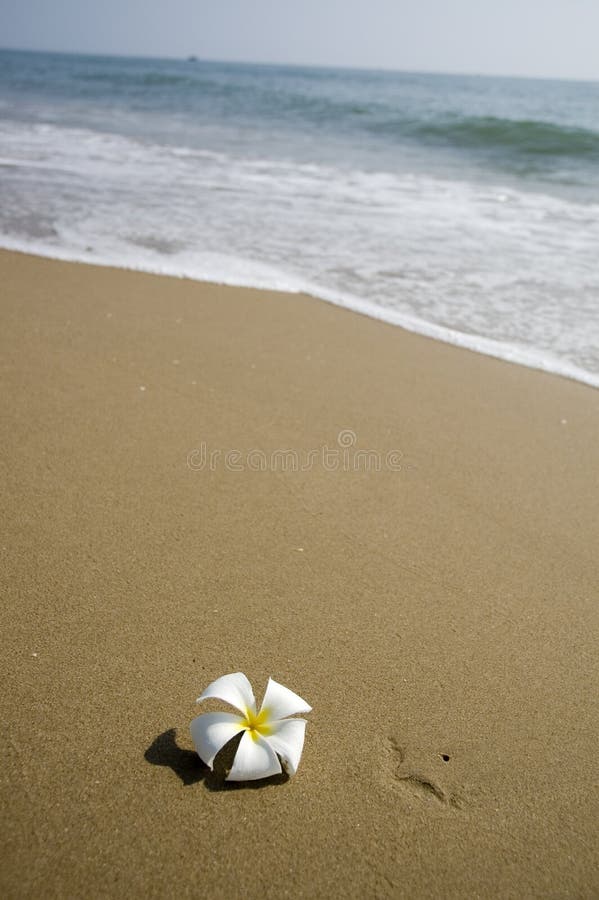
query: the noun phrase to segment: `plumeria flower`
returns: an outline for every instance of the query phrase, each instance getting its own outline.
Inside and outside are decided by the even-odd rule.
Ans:
[[[211,683],[201,695],[197,702],[212,698],[223,700],[240,711],[241,715],[224,712],[210,712],[200,715],[191,722],[190,730],[198,755],[212,770],[214,760],[219,751],[240,732],[244,732],[236,752],[232,768],[227,777],[227,781],[243,781],[265,778],[282,772],[281,763],[288,775],[295,775],[303,748],[306,720],[299,718],[286,718],[298,713],[311,712],[311,707],[300,697],[270,677],[260,711],[256,713],[256,703],[250,682],[244,674],[239,672],[222,676]]]

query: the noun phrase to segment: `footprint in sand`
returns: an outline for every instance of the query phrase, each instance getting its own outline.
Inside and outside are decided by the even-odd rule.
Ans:
[[[451,754],[443,751],[404,746],[391,736],[386,743],[386,748],[391,774],[395,784],[402,790],[426,802],[434,802],[458,809],[464,807],[464,799],[456,788],[451,772]]]

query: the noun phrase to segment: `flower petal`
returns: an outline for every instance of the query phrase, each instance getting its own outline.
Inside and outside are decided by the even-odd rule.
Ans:
[[[197,752],[201,759],[211,768],[216,755],[244,726],[244,721],[241,717],[231,713],[219,712],[201,714],[190,723],[190,731]]]
[[[295,718],[268,723],[272,733],[266,738],[272,749],[281,757],[285,771],[291,776],[295,774],[300,760],[303,748],[306,724],[306,719]]]
[[[281,765],[275,752],[266,740],[257,734],[246,731],[241,740],[235,756],[233,767],[227,777],[226,781],[243,781],[259,779],[281,773]]]
[[[245,715],[248,708],[255,714],[256,710],[256,703],[250,682],[243,673],[239,672],[222,676],[211,683],[198,698],[197,702],[210,698],[220,699],[230,704],[240,711]]]
[[[301,697],[269,677],[269,680],[261,708],[261,712],[268,710],[269,719],[282,719],[293,714],[303,712],[310,712],[312,708]]]

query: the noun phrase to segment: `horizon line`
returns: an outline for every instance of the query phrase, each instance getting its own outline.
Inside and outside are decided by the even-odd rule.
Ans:
[[[510,74],[505,73],[457,70],[456,71],[409,68],[404,69],[384,66],[346,65],[327,63],[311,63],[287,61],[267,61],[244,59],[231,59],[201,56],[191,53],[184,55],[155,55],[143,53],[121,53],[117,52],[45,49],[32,47],[0,46],[0,52],[35,53],[62,56],[75,56],[95,58],[126,59],[204,63],[280,68],[298,68],[319,70],[368,72],[393,74],[442,76],[541,81],[557,81],[595,84],[599,83],[599,75],[595,77]]]

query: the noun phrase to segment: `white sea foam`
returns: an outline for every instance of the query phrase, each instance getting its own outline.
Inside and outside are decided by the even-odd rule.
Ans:
[[[497,184],[442,179],[420,174],[373,171],[250,157],[186,147],[174,147],[83,129],[0,121],[0,245],[43,255],[231,284],[290,291],[303,291],[437,339],[599,386],[599,355],[597,327],[599,207]]]
[[[253,262],[224,255],[210,255],[200,260],[196,259],[193,265],[175,265],[171,262],[158,263],[149,259],[145,262],[134,254],[118,256],[85,254],[60,248],[49,251],[45,244],[33,241],[20,241],[0,234],[0,245],[5,249],[71,262],[78,262],[213,283],[237,287],[244,287],[293,293],[303,293],[424,336],[509,362],[569,378],[599,389],[599,376],[547,352],[538,351],[529,346],[501,342],[478,335],[459,332],[373,303],[353,296],[338,294],[307,282],[302,282],[274,269]]]

